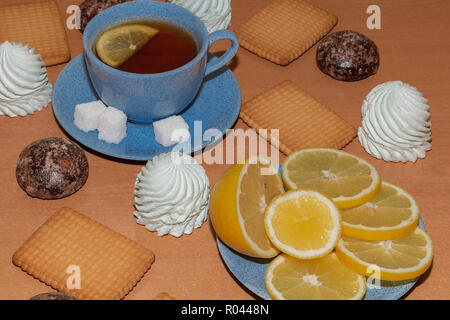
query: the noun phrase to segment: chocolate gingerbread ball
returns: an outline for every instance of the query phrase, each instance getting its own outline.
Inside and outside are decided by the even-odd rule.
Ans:
[[[71,295],[59,292],[52,292],[50,293],[44,293],[36,295],[29,299],[30,300],[78,300],[77,298]]]
[[[29,196],[44,199],[58,199],[66,197],[78,191],[85,183],[88,177],[89,171],[88,160],[83,150],[76,144],[67,139],[59,137],[51,137],[36,141],[25,148],[21,153],[18,160],[16,170],[16,177],[19,185]]]
[[[337,80],[346,81],[358,81],[366,78],[374,74],[378,71],[380,59],[378,49],[375,43],[370,39],[364,35],[354,31],[347,30],[336,32],[326,37],[319,43],[316,55],[317,64],[320,70],[326,74]]]
[[[126,2],[130,0],[85,0],[79,5],[80,11],[80,31],[83,33],[87,25],[91,19],[101,12],[115,5]]]

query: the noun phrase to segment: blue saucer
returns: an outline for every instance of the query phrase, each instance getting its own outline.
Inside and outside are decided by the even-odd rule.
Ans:
[[[156,142],[152,125],[144,125],[127,122],[127,137],[119,144],[110,144],[98,139],[98,131],[83,132],[73,124],[75,105],[99,99],[91,85],[85,64],[83,54],[75,58],[64,68],[55,82],[52,103],[55,117],[64,130],[77,141],[87,147],[100,153],[117,158],[142,161],[149,160],[159,154],[171,151],[173,147],[164,147]],[[206,79],[195,100],[181,115],[190,127],[191,143],[183,144],[183,151],[187,153],[199,151],[216,140],[205,140],[201,138],[207,129],[216,129],[223,134],[233,126],[239,114],[241,105],[241,95],[240,88],[233,74],[228,68],[225,67]],[[201,126],[196,127],[198,132],[194,136],[194,121],[201,121]]]
[[[271,299],[265,287],[265,273],[271,259],[261,259],[248,257],[238,253],[227,246],[216,236],[218,248],[224,262],[233,275],[246,287],[252,292],[261,298],[268,300]],[[368,281],[364,300],[396,300],[400,298],[408,292],[412,288],[419,278],[402,281],[381,281],[380,287],[373,287]],[[425,229],[422,220],[420,220],[419,226]]]

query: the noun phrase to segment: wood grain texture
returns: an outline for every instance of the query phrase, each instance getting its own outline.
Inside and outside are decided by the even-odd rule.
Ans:
[[[413,195],[419,205],[421,215],[434,244],[435,256],[432,268],[405,299],[450,299],[450,245],[448,240],[450,196],[450,110],[448,104],[450,100],[450,39],[447,35],[450,31],[450,0],[380,0],[375,2],[382,8],[382,30],[368,30],[366,26],[366,8],[374,2],[367,0],[336,1],[330,0],[309,0],[314,4],[338,16],[339,21],[333,31],[351,29],[362,33],[374,40],[380,51],[380,68],[377,74],[361,82],[349,83],[333,80],[318,69],[315,61],[316,45],[286,67],[276,65],[241,48],[230,66],[241,86],[243,103],[284,80],[291,80],[354,126],[360,126],[362,101],[375,85],[391,80],[401,80],[418,88],[428,100],[431,107],[433,138],[433,150],[427,153],[427,157],[414,164],[389,163],[373,158],[367,154],[356,139],[343,149],[366,159],[376,167],[384,179],[400,186]],[[21,150],[31,142],[44,137],[66,135],[56,122],[50,105],[42,111],[24,118],[0,117],[0,244],[0,299],[27,299],[37,294],[50,291],[48,287],[24,273],[11,262],[12,255],[27,238],[60,207],[68,206],[153,250],[156,256],[152,270],[126,298],[131,299],[151,299],[161,292],[168,292],[178,299],[251,299],[256,298],[240,285],[227,270],[219,255],[209,220],[201,228],[179,239],[169,236],[160,238],[136,223],[133,217],[133,185],[143,163],[116,161],[86,150],[90,167],[90,176],[85,186],[73,196],[58,201],[45,201],[28,197],[20,188],[15,179],[15,165]],[[269,4],[271,0],[233,0],[232,30],[236,29],[256,12]],[[81,33],[77,30],[67,30],[72,59],[82,52]],[[230,165],[204,165],[212,186]],[[58,0],[61,16],[68,19],[67,6],[82,2],[78,0]],[[49,79],[53,84],[64,65],[47,68]],[[221,52],[227,48],[228,42],[220,42],[213,46],[213,52]],[[19,2],[17,0],[1,0],[0,5]],[[234,127],[247,129],[246,125],[239,120]],[[218,148],[234,136],[229,136]],[[210,155],[214,151],[207,151],[204,156]]]

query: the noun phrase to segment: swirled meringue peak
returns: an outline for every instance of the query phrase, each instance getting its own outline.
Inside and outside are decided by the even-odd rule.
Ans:
[[[11,117],[24,116],[41,110],[51,102],[52,92],[52,86],[48,81],[46,69],[40,55],[35,53],[35,49],[30,49],[28,45],[24,45],[7,41],[0,44],[0,115],[6,115]]]
[[[191,234],[195,228],[199,228],[207,219],[209,207],[209,181],[204,169],[195,159],[188,155],[183,153],[170,152],[155,157],[146,164],[137,176],[134,195],[135,215],[138,224],[145,225],[148,230],[158,232],[158,236],[170,234],[178,238],[184,234]]]
[[[358,131],[358,137],[361,144],[369,154],[379,159],[394,162],[415,162],[419,158],[425,158],[427,151],[431,150],[431,126],[428,100],[414,87],[400,81],[391,81],[376,86],[367,96],[362,106],[362,125]]]
[[[209,33],[219,30],[223,30],[228,28],[231,23],[231,0],[170,0],[167,2],[177,5],[181,6],[190,11],[200,18],[205,25]]]

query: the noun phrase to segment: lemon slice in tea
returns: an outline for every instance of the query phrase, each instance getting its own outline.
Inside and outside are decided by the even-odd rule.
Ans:
[[[142,24],[124,24],[109,29],[105,31],[97,38],[96,45],[96,52],[99,58],[106,64],[112,67],[117,68],[130,58],[154,37],[158,34],[158,30],[148,25]]]

